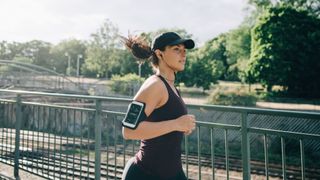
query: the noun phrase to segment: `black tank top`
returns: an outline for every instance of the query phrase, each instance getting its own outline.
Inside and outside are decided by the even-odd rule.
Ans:
[[[182,171],[181,154],[181,144],[183,136],[182,132],[175,131],[170,133],[154,138],[146,140],[142,140],[140,144],[140,149],[136,155],[136,164],[143,170],[147,173],[155,175],[164,179],[175,177],[178,173]],[[183,115],[187,114],[187,109],[184,102],[180,96],[178,89],[177,91],[179,96],[174,92],[170,86],[162,76],[157,76],[162,80],[165,85],[168,92],[168,99],[166,103],[162,106],[154,110],[147,119],[146,121],[154,122],[158,122],[162,121],[175,119]]]

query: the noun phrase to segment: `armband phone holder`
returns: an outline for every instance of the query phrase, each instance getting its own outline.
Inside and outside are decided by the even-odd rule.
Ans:
[[[127,112],[125,117],[122,121],[122,125],[125,127],[132,129],[136,129],[139,123],[147,118],[147,117],[144,111],[145,109],[145,103],[140,102],[136,101],[133,101],[133,102],[129,104]]]

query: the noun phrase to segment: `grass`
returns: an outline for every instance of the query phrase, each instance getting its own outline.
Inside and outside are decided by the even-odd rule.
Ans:
[[[196,104],[200,104],[196,102],[200,102],[202,104],[210,104],[233,105],[237,105],[230,102],[237,100],[241,102],[245,100],[250,102],[247,103],[252,106],[254,106],[255,101],[264,102],[289,103],[293,105],[302,104],[320,105],[320,99],[291,98],[279,97],[278,98],[277,93],[268,94],[264,88],[259,84],[255,84],[251,85],[245,84],[238,82],[222,81],[218,81],[218,84],[211,85],[211,89],[203,92],[202,88],[192,87],[186,87],[182,84],[178,87],[181,93],[183,98],[188,98],[188,103]],[[210,103],[212,99],[211,95],[218,92],[223,95],[223,101],[219,103],[219,102]],[[276,91],[282,88],[281,87],[276,86],[272,89]],[[240,104],[239,105],[245,106],[245,104]],[[224,97],[228,95],[230,97]]]
[[[257,107],[255,103],[260,101],[259,107],[263,101],[263,108],[279,108],[283,107],[283,109],[312,110],[312,111],[320,109],[320,107],[315,106],[320,104],[320,99],[316,99],[292,98],[288,98],[282,97],[277,93],[267,93],[265,89],[262,85],[258,84],[254,84],[250,85],[239,82],[223,81],[218,81],[218,83],[211,86],[210,90],[203,91],[203,88],[191,87],[186,87],[182,82],[178,88],[186,103],[193,104],[207,104],[226,105],[249,106]],[[114,96],[125,97],[117,92],[113,92],[109,89],[111,81],[105,80],[103,84],[109,84],[105,86],[108,90],[108,95]],[[213,93],[218,93],[219,101],[212,101]],[[312,106],[305,109],[302,109],[306,107],[296,107],[297,104],[302,105],[308,104]],[[283,89],[279,86],[274,86],[272,90],[277,91]],[[278,105],[274,106],[269,102],[278,103]],[[129,98],[134,96],[130,95]],[[282,105],[281,103],[287,103]],[[243,103],[241,102],[246,101]]]

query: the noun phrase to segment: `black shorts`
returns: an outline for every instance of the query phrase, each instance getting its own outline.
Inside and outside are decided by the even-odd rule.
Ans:
[[[123,180],[187,180],[187,179],[183,171],[183,170],[180,171],[176,177],[168,179],[164,179],[157,176],[155,176],[151,174],[149,174],[144,171],[134,163],[134,158],[131,158],[126,165],[126,166],[123,172],[122,179]]]

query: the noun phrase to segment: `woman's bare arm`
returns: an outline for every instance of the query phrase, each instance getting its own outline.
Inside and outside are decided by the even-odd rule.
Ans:
[[[134,130],[124,127],[123,128],[123,137],[126,139],[149,139],[163,135],[169,133],[173,131],[180,131],[185,132],[193,130],[195,126],[195,119],[193,115],[184,115],[176,119],[169,120],[158,122],[150,122],[144,121],[140,123],[138,127]],[[148,117],[153,110],[165,104],[168,99],[168,94],[166,88],[162,82],[156,77],[151,77],[146,81],[137,94],[133,99],[142,102],[146,103],[145,112]]]

